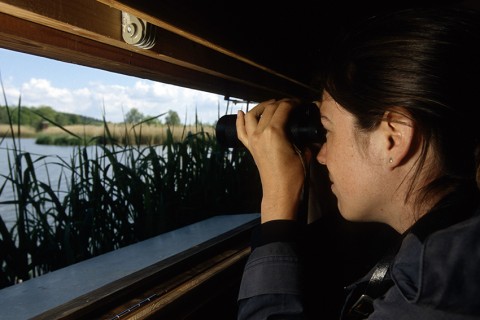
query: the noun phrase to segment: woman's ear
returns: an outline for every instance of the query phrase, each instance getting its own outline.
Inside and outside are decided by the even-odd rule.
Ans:
[[[412,157],[415,152],[418,145],[416,142],[416,134],[414,124],[410,115],[406,109],[398,107],[399,108],[392,108],[385,112],[380,127],[385,144],[383,149],[384,153],[384,159],[386,159],[387,165],[391,170],[408,162]]]

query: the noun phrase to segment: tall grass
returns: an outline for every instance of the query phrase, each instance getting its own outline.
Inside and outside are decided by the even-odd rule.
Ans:
[[[175,138],[173,128],[167,128],[162,145],[152,144],[145,145],[138,139],[139,131],[132,138],[136,143],[122,143],[113,138],[109,126],[105,123],[102,139],[111,143],[97,144],[90,154],[86,145],[76,147],[75,152],[69,160],[42,156],[34,159],[30,153],[21,150],[14,126],[10,122],[10,131],[14,144],[8,155],[9,173],[0,173],[5,180],[0,187],[0,196],[6,188],[13,188],[15,198],[4,201],[0,204],[13,204],[16,209],[16,223],[8,228],[0,216],[0,288],[12,285],[16,283],[119,248],[215,215],[248,212],[258,212],[260,200],[259,178],[252,160],[243,150],[222,149],[217,143],[213,134],[199,126],[193,130],[183,127],[181,139]],[[41,181],[37,178],[36,169],[39,165],[58,166],[63,171],[58,181]],[[62,182],[67,182],[67,188],[61,191]],[[65,132],[70,132],[64,128],[59,129]],[[124,128],[127,132],[133,128]]]
[[[138,144],[147,145],[164,144],[168,136],[170,130],[176,143],[180,141],[184,138],[184,132],[189,132],[196,133],[200,129],[206,133],[213,134],[214,130],[212,126],[201,127],[191,126],[175,126],[171,127],[166,125],[141,123],[139,124],[126,124],[104,123],[104,125],[70,125],[61,127],[57,126],[50,126],[39,133],[36,142],[40,144],[73,145],[80,145],[107,142],[98,140],[98,137],[106,137],[106,130],[108,129],[110,140],[119,144]],[[64,130],[67,130],[73,134],[68,133]]]
[[[31,126],[22,125],[18,127],[12,127],[9,125],[4,124],[0,124],[0,137],[12,137],[12,132],[15,137],[29,138],[37,136],[35,131],[34,128],[30,127]]]

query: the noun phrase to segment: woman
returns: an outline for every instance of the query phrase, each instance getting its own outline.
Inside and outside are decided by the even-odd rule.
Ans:
[[[479,191],[476,183],[478,142],[480,133],[478,127],[480,104],[478,94],[480,87],[480,18],[477,13],[458,8],[439,7],[403,10],[370,19],[355,29],[336,46],[325,77],[323,98],[318,103],[322,123],[326,131],[326,139],[315,160],[326,166],[340,213],[346,220],[384,223],[396,230],[403,238],[392,259],[384,259],[367,275],[349,288],[350,292],[342,312],[342,319],[480,319],[480,230]],[[237,118],[238,137],[254,157],[262,182],[261,224],[257,239],[245,268],[239,295],[239,319],[301,319],[307,317],[308,309],[303,289],[307,281],[302,274],[302,251],[298,244],[297,214],[305,181],[305,167],[309,160],[308,153],[300,153],[287,138],[284,128],[290,112],[298,103],[290,99],[264,101],[245,114],[240,111]]]

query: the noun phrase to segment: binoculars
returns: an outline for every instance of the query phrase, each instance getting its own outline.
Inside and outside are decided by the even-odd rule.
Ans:
[[[298,147],[301,148],[313,143],[323,143],[325,140],[324,130],[320,120],[320,115],[319,108],[313,103],[303,103],[293,109],[287,122],[286,131],[292,143]],[[236,128],[236,114],[223,115],[218,121],[216,127],[216,138],[219,145],[228,148],[236,148],[244,145],[238,140]]]

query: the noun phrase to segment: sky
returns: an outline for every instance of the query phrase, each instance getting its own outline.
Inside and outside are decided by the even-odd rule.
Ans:
[[[105,119],[112,122],[123,122],[125,114],[133,107],[146,116],[156,116],[171,110],[177,111],[182,123],[191,124],[195,122],[195,115],[196,109],[200,122],[213,124],[222,114],[235,112],[248,106],[244,103],[228,103],[223,96],[139,78],[132,77],[97,69],[59,61],[0,48],[0,76],[9,106],[17,106],[21,98],[21,105],[28,107],[49,106],[60,112],[72,113],[99,119]],[[0,105],[5,105],[3,94]]]

